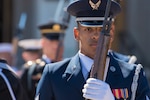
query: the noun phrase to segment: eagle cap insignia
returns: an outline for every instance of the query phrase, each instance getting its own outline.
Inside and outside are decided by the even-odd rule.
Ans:
[[[90,6],[94,9],[92,10],[98,10],[99,5],[100,7],[101,1],[102,0],[98,0],[98,2],[97,3],[93,3],[92,0],[89,0],[89,2]]]

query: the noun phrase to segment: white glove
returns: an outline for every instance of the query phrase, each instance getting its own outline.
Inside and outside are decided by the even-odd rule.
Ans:
[[[93,78],[89,78],[86,82],[85,86],[84,84],[84,89],[82,91],[83,93],[83,97],[87,99],[96,100],[115,100],[114,96],[113,95],[109,85],[106,83],[100,80]]]

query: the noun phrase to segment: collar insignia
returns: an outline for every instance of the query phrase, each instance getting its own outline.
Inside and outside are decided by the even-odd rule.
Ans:
[[[93,0],[89,0],[89,2],[90,6],[94,9],[92,10],[98,10],[99,5],[100,7],[101,1],[102,0],[100,0],[95,4],[91,1]]]

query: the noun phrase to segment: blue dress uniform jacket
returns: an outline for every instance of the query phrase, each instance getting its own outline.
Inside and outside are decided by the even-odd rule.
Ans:
[[[19,79],[19,78],[10,67],[10,65],[9,67],[6,63],[2,62],[1,61],[3,60],[0,60],[0,100],[29,100],[27,97],[26,93],[25,92]]]
[[[24,69],[23,73],[21,77],[21,81],[24,88],[26,92],[29,99],[30,100],[34,100],[35,95],[36,91],[36,88],[39,81],[41,77],[44,67],[46,63],[46,61],[42,59],[38,59],[35,61],[29,61],[23,65]]]
[[[82,98],[82,93],[83,85],[85,84],[85,80],[83,76],[80,64],[80,62],[78,54],[73,57],[74,58],[64,60],[64,61],[59,62],[51,64],[47,64],[44,70],[42,77],[39,82],[36,93],[36,98],[40,100],[84,100],[83,96]],[[135,73],[136,64],[129,64],[125,61],[128,60],[127,57],[119,56],[123,58],[122,59],[118,59],[116,54],[112,53],[109,54],[110,60],[106,81],[110,86],[114,95],[116,99],[117,100],[125,100],[123,99],[130,100],[131,98],[132,93],[131,90],[131,85],[133,81],[133,77]],[[146,97],[149,97],[149,92],[150,94],[148,83],[143,71],[143,69],[142,68],[139,74],[138,85],[137,89],[136,96],[135,100],[146,100]],[[121,92],[122,93],[124,94],[121,95]],[[130,65],[128,66],[125,65]],[[118,96],[119,93],[120,95]]]

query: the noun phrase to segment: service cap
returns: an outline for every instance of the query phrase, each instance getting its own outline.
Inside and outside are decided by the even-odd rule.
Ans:
[[[40,44],[40,39],[22,39],[24,40],[20,40],[18,43],[19,46],[25,50],[23,51],[35,51],[43,49],[42,48],[42,46]]]
[[[43,36],[51,40],[58,40],[60,36],[64,36],[65,35],[65,31],[67,27],[67,26],[62,23],[57,22],[53,21],[51,21],[47,23],[39,26],[39,28],[41,32],[42,36]]]
[[[12,53],[13,47],[11,43],[0,43],[0,52],[8,52]]]
[[[81,25],[86,26],[97,26],[102,27],[104,19],[105,13],[107,2],[109,0],[79,0],[72,2],[67,8],[67,12],[71,14],[71,15],[76,17],[76,21],[80,23]],[[110,13],[109,11],[109,16],[113,16],[113,17],[117,15],[121,10],[121,9],[120,5],[116,2],[112,0],[111,2]]]

